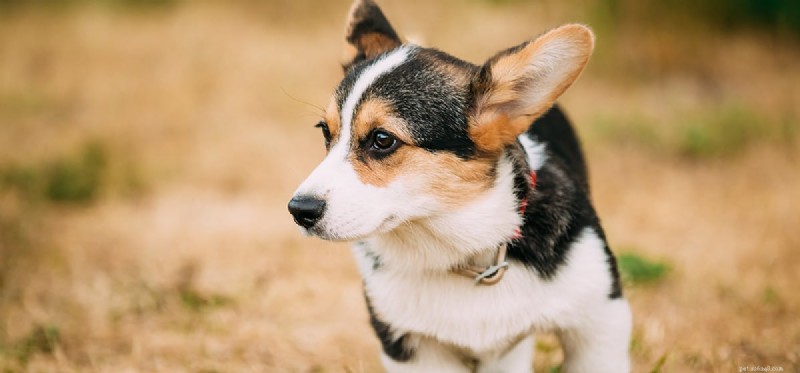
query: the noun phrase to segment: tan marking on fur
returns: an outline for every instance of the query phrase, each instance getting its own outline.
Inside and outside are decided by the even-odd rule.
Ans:
[[[501,149],[509,137],[514,137],[513,132],[508,124],[510,121],[507,115],[493,111],[488,112],[483,112],[480,117],[476,120],[479,125],[470,123],[470,128],[469,135],[477,147],[485,151],[496,152]]]
[[[366,59],[371,59],[383,53],[393,49],[401,45],[399,41],[390,38],[380,33],[371,33],[363,34],[351,43],[347,41],[353,34],[355,26],[363,20],[360,14],[361,8],[372,6],[376,6],[373,1],[354,1],[350,8],[345,31],[346,39],[344,43],[341,60],[343,66],[350,66],[359,54],[363,53]]]
[[[357,144],[376,128],[381,128],[391,133],[401,141],[405,143],[410,143],[412,139],[406,123],[401,119],[394,116],[390,103],[384,100],[376,98],[372,98],[365,101],[360,104],[352,125],[352,131],[351,144]]]
[[[460,206],[465,202],[472,200],[492,186],[494,178],[491,171],[496,158],[488,157],[465,161],[452,153],[444,152],[432,152],[412,145],[406,144],[397,149],[393,154],[383,159],[376,160],[366,156],[363,162],[351,155],[350,159],[357,174],[362,182],[379,187],[384,187],[400,178],[409,178],[419,192],[435,197],[442,205],[454,208]]]
[[[374,33],[370,33],[362,36],[355,41],[355,45],[345,41],[343,48],[341,60],[342,65],[347,66],[353,62],[360,53],[363,53],[367,59],[373,58],[383,53],[393,49],[400,45],[400,44],[382,34]]]
[[[381,128],[395,135],[403,144],[392,154],[382,159],[373,159],[362,149],[351,150],[348,158],[362,183],[380,187],[384,187],[401,177],[410,177],[419,183],[420,192],[432,194],[445,205],[456,206],[490,187],[493,179],[490,173],[493,164],[491,156],[475,160],[465,161],[450,153],[444,152],[431,152],[414,145],[406,122],[395,116],[389,103],[380,99],[369,99],[360,105],[353,123],[353,133],[350,141],[355,147],[376,128]]]
[[[354,60],[355,60],[359,53],[357,47],[351,44],[345,40],[343,43],[342,52],[340,60],[342,66],[347,66],[351,65]]]
[[[384,36],[383,34],[371,33],[363,36],[358,40],[360,48],[368,58],[372,58],[378,55],[398,47],[400,44],[396,41]]]
[[[454,64],[447,63],[443,63],[439,62],[434,64],[434,67],[442,73],[445,74],[451,78],[450,82],[455,86],[466,86],[470,81],[471,75],[469,71],[462,67]]]
[[[526,130],[533,121],[547,111],[561,94],[576,80],[587,64],[594,44],[593,33],[583,25],[566,25],[550,31],[528,44],[518,52],[500,57],[491,64],[492,85],[489,92],[478,99],[476,112],[470,117],[470,135],[480,150],[494,152],[511,142],[520,134]],[[540,84],[549,77],[544,74],[555,74],[551,67],[545,66],[538,70],[531,70],[530,66],[545,62],[537,59],[544,48],[554,46],[550,43],[565,43],[562,47],[572,49],[574,56],[567,56],[568,65],[573,68],[566,71],[564,76],[559,78],[558,83],[547,92],[545,96],[534,102],[525,102],[523,96],[527,90],[519,88],[523,85]]]
[[[341,127],[340,118],[336,97],[334,95],[330,100],[323,117],[328,126],[331,136],[332,142],[338,138]]]

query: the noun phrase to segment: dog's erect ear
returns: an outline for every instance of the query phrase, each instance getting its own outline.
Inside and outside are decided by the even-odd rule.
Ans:
[[[358,62],[371,59],[383,53],[400,46],[402,42],[378,6],[371,0],[354,0],[349,13],[345,34],[345,45],[342,60],[342,65],[345,71]]]
[[[487,61],[473,80],[470,89],[474,99],[469,114],[470,126],[469,133],[478,148],[490,152],[500,151],[505,145],[514,141],[517,136],[526,130],[533,120],[545,113],[555,101],[577,78],[586,66],[594,46],[594,36],[591,30],[584,25],[570,24],[549,31],[533,40],[501,52]]]

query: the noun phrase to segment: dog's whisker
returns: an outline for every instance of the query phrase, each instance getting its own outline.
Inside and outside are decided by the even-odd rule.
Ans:
[[[321,117],[324,116],[325,110],[323,107],[313,104],[295,97],[290,94],[282,87],[281,88],[282,93],[292,100],[296,102],[301,103],[314,108],[318,111],[315,112]]]

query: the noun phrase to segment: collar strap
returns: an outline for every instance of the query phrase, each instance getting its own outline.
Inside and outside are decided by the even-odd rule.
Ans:
[[[451,272],[460,275],[471,278],[474,280],[475,285],[493,285],[499,282],[503,277],[508,267],[508,262],[505,260],[507,251],[507,242],[500,245],[494,264],[484,268],[472,265],[462,265],[451,270]]]
[[[468,277],[474,280],[475,285],[495,285],[502,279],[509,265],[506,260],[506,256],[508,247],[508,242],[504,242],[498,247],[498,251],[494,263],[486,268],[472,265],[463,265],[456,267],[451,270],[452,273]],[[536,171],[531,170],[529,182],[530,186],[530,191],[534,189],[537,179]],[[519,211],[520,215],[524,218],[528,202],[527,197],[520,202]],[[514,239],[522,238],[521,228],[517,227]]]

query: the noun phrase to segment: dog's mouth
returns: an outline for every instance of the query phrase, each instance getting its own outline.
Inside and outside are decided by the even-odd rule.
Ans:
[[[321,224],[317,224],[309,228],[298,226],[301,233],[308,237],[314,236],[320,238],[324,240],[333,241],[341,241],[337,236],[330,234]]]
[[[361,240],[375,234],[387,233],[399,226],[403,221],[398,215],[391,215],[380,222],[376,228],[366,230],[366,233],[362,233],[355,229],[349,231],[351,232],[341,232],[331,228],[323,221],[309,228],[299,227],[300,231],[307,236],[314,236],[327,241],[341,242]]]

